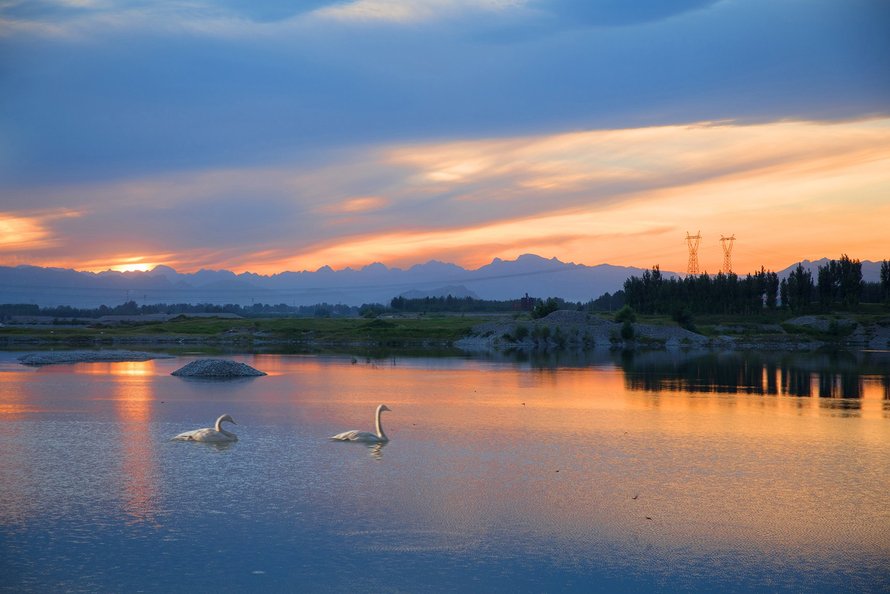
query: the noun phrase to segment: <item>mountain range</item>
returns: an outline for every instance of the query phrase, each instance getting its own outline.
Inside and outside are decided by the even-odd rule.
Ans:
[[[590,266],[525,254],[514,260],[496,259],[477,269],[469,270],[453,264],[433,260],[407,269],[391,268],[376,262],[357,270],[349,268],[335,271],[327,265],[315,271],[286,272],[270,275],[203,269],[193,273],[180,273],[168,266],[158,266],[148,272],[86,272],[67,269],[30,266],[0,267],[0,303],[31,303],[46,307],[64,305],[86,308],[117,305],[132,299],[139,304],[168,303],[200,303],[249,305],[259,303],[290,305],[388,303],[394,297],[454,296],[498,300],[517,299],[527,294],[533,297],[560,297],[569,301],[586,301],[622,288],[625,278],[643,275],[644,269],[603,264]],[[863,280],[878,281],[880,262],[862,261]],[[802,264],[816,276],[817,267],[826,263],[827,259],[814,261],[803,260]],[[784,278],[797,263],[778,273]],[[674,277],[677,273],[662,271],[665,277]]]

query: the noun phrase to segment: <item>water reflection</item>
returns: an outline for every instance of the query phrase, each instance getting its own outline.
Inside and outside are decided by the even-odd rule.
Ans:
[[[386,444],[384,443],[378,443],[369,446],[369,455],[373,458],[377,460],[382,460],[383,456],[382,451]]]
[[[156,462],[157,457],[149,429],[149,425],[153,418],[153,406],[155,398],[152,382],[148,379],[152,375],[151,366],[145,363],[115,363],[90,367],[89,373],[107,366],[106,373],[118,376],[118,381],[114,382],[115,390],[112,396],[120,430],[118,441],[120,449],[120,469],[117,474],[122,482],[121,489],[123,508],[134,522],[154,523],[158,505],[158,470]]]
[[[837,358],[654,353],[606,354],[592,365],[556,366],[460,359],[399,360],[385,365],[352,364],[350,358],[266,356],[250,364],[275,373],[248,383],[191,382],[168,376],[182,361],[104,368],[105,375],[81,367],[5,375],[0,398],[45,411],[0,418],[0,557],[15,572],[11,588],[26,591],[176,591],[207,588],[206,575],[225,572],[229,591],[288,591],[297,582],[307,591],[346,591],[358,583],[384,591],[590,591],[593,583],[605,591],[878,591],[888,578],[890,485],[887,473],[890,424],[882,417],[889,401],[885,363]],[[382,401],[397,407],[386,444],[338,444],[327,438]],[[169,437],[225,410],[240,421],[238,444],[177,443]],[[194,536],[221,532],[227,537],[202,541]],[[810,398],[799,398],[790,385],[809,390]]]
[[[624,352],[619,363],[624,372],[627,388],[637,391],[740,394],[809,397],[815,396],[828,401],[822,407],[848,413],[860,411],[867,405],[873,410],[888,410],[887,406],[880,403],[890,400],[890,357],[885,353],[777,354],[725,352],[684,355],[679,353],[657,352],[636,353]]]

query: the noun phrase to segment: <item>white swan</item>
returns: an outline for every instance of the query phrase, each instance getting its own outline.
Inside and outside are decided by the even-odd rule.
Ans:
[[[171,440],[192,441],[219,443],[234,442],[238,440],[237,436],[233,433],[222,429],[221,422],[228,422],[237,424],[229,414],[224,414],[217,419],[214,428],[203,428],[185,432],[175,436]]]
[[[354,430],[344,432],[333,436],[329,439],[343,441],[352,441],[368,443],[385,443],[390,440],[383,431],[381,420],[381,413],[384,411],[392,411],[386,405],[382,404],[377,407],[375,419],[376,423],[376,434],[370,432]]]

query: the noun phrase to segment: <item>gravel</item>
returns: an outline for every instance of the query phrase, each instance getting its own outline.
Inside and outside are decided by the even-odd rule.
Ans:
[[[201,377],[224,378],[247,377],[263,376],[267,374],[252,367],[244,363],[221,359],[199,359],[188,364],[173,372],[172,375],[186,377]]]
[[[20,363],[31,366],[39,366],[57,364],[94,362],[111,362],[144,361],[161,358],[173,358],[172,355],[137,351],[119,350],[110,350],[106,351],[57,351],[30,353],[18,357]]]

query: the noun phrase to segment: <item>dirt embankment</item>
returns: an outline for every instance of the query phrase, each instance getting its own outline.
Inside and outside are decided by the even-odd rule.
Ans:
[[[750,329],[727,326],[713,327],[720,334],[705,336],[676,326],[632,323],[632,332],[622,331],[622,324],[590,314],[574,311],[558,311],[538,320],[504,320],[482,324],[474,327],[472,335],[457,342],[455,346],[467,350],[542,350],[563,349],[586,350],[594,348],[623,349],[646,348],[705,348],[747,350],[768,350],[805,351],[823,348],[864,349],[890,349],[890,318],[866,323],[854,319],[835,316],[803,316],[789,320],[782,325],[760,325],[753,334]]]
[[[622,324],[609,321],[594,315],[575,311],[558,311],[538,320],[507,320],[485,323],[475,327],[471,336],[456,342],[455,346],[466,350],[549,349],[563,348],[581,350],[594,348],[673,347],[704,347],[711,342],[708,338],[676,326],[664,326],[636,323],[632,325],[634,335],[630,338],[622,337]]]

